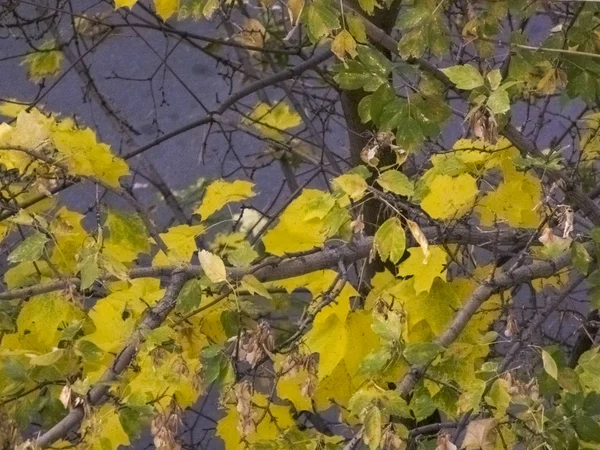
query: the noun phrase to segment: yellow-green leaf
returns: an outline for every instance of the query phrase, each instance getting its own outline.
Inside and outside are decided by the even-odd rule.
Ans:
[[[387,170],[380,175],[377,179],[377,183],[386,191],[392,192],[399,195],[410,197],[414,192],[414,187],[412,182],[408,178],[408,177],[398,170]]]
[[[53,41],[41,45],[38,50],[29,54],[24,58],[23,63],[27,68],[28,72],[28,76],[31,81],[38,82],[45,78],[57,75],[60,70],[63,59],[63,53],[56,49],[56,43]]]
[[[392,217],[384,222],[378,229],[375,234],[374,241],[374,246],[383,261],[389,260],[395,264],[398,262],[404,253],[406,246],[406,237],[400,221],[397,217]]]
[[[254,186],[252,182],[241,180],[236,180],[232,182],[228,182],[224,180],[215,180],[207,187],[206,192],[200,205],[196,210],[195,213],[200,215],[203,220],[207,219],[209,216],[223,208],[227,203],[238,202],[253,197],[255,194],[253,190]]]
[[[334,179],[334,184],[338,187],[353,200],[360,200],[363,196],[368,187],[368,186],[364,178],[357,174],[344,174]]]

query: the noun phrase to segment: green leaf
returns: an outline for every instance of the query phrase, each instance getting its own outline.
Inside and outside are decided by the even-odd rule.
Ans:
[[[407,345],[403,352],[403,355],[408,362],[412,365],[420,365],[427,364],[443,351],[444,347],[437,343],[433,342],[421,342]]]
[[[417,151],[425,137],[420,124],[414,119],[409,117],[403,120],[401,125],[398,129],[396,135],[396,141],[397,145],[409,151]]]
[[[380,86],[374,93],[371,98],[371,107],[370,114],[371,118],[376,125],[380,125],[379,121],[381,117],[385,107],[390,103],[396,98],[396,94],[393,88],[387,83]]]
[[[571,249],[571,253],[572,257],[573,265],[582,275],[587,275],[589,268],[592,259],[585,248],[581,243],[577,242],[573,242]]]
[[[383,261],[389,260],[395,264],[398,262],[404,253],[406,246],[406,240],[405,233],[400,221],[397,217],[392,217],[384,222],[379,228],[375,234],[374,241],[374,246]]]
[[[177,309],[182,312],[188,312],[194,310],[200,306],[203,294],[203,287],[199,279],[195,278],[187,281],[181,290],[177,298]]]
[[[588,416],[580,415],[574,418],[575,425],[575,429],[580,438],[585,441],[589,442],[593,442],[600,443],[600,426],[597,421],[593,418]]]
[[[45,246],[49,239],[46,235],[36,230],[35,230],[25,239],[9,254],[8,259],[9,263],[16,263],[24,261],[34,261],[40,258],[44,251]]]
[[[466,64],[468,65],[459,65],[447,68],[441,70],[456,86],[458,89],[467,90],[471,90],[484,85],[484,80],[476,67]]]
[[[378,177],[377,182],[384,190],[392,192],[398,195],[401,195],[409,197],[414,193],[414,185],[408,178],[408,177],[398,170],[387,170]]]
[[[558,370],[557,365],[553,357],[546,351],[542,349],[542,360],[544,369],[546,373],[556,380],[558,379]]]
[[[358,113],[362,123],[368,123],[371,119],[371,105],[372,95],[365,95],[360,101],[358,105]]]
[[[308,32],[312,41],[315,42],[331,33],[331,31],[338,29],[340,25],[337,12],[327,0],[316,0],[309,5],[307,13]]]
[[[502,75],[499,69],[494,69],[487,74],[486,77],[490,85],[490,87],[493,91],[497,89],[498,89],[502,80]]]
[[[424,6],[416,6],[403,11],[399,14],[396,26],[402,31],[415,27],[419,25],[427,18],[431,15],[431,10]]]
[[[426,49],[427,45],[427,41],[422,28],[417,28],[403,35],[398,44],[398,49],[400,54],[403,59],[418,58],[422,56]]]
[[[373,351],[364,358],[360,366],[359,372],[368,376],[374,376],[381,375],[387,367],[393,356],[391,348],[386,347],[382,347]]]
[[[489,97],[487,103],[488,108],[495,114],[502,114],[510,110],[510,101],[509,96],[506,90],[495,90]]]

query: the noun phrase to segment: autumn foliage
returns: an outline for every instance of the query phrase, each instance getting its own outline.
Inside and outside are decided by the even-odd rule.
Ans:
[[[0,108],[0,237],[3,251],[0,302],[0,449],[68,448],[107,450],[133,445],[147,435],[157,449],[205,448],[246,449],[438,449],[595,449],[600,447],[600,355],[595,344],[600,321],[597,259],[600,242],[597,163],[600,152],[598,100],[600,69],[600,6],[594,2],[483,0],[346,1],[310,0],[223,2],[212,0],[116,0],[89,12],[72,1],[56,0],[35,8],[23,0],[0,6],[0,19],[13,36],[25,36],[32,49],[18,58],[29,79],[43,93],[35,99],[5,98]],[[231,89],[210,110],[146,143],[120,148],[119,141],[136,142],[127,120],[96,85],[87,63],[108,38],[143,31],[176,39],[233,72],[225,77]],[[241,169],[226,178],[211,173],[184,191],[174,191],[145,157],[146,152],[190,130],[206,130],[197,154],[201,163],[213,133],[251,137],[257,149],[250,164],[229,152],[235,143],[219,157],[236,159]],[[112,127],[112,145],[99,138],[93,125],[44,103],[45,96],[73,70]],[[146,169],[160,196],[140,196],[132,180]],[[61,194],[82,185],[95,197],[89,209]],[[213,445],[197,439],[194,418],[208,416]],[[184,27],[219,21],[224,25],[205,37]],[[280,169],[281,187],[273,200],[278,178],[261,175],[264,167]],[[160,66],[185,86],[166,56]],[[531,36],[530,23],[541,23],[545,36]],[[330,138],[336,126],[345,133],[342,140]],[[564,105],[578,106],[577,116]]]

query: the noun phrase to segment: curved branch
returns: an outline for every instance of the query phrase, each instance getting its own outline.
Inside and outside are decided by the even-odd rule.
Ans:
[[[288,278],[335,266],[340,259],[346,264],[351,264],[368,256],[371,250],[373,241],[373,237],[367,237],[336,247],[327,247],[309,255],[296,257],[292,255],[286,258],[273,258],[269,261],[245,268],[228,268],[228,278],[237,281],[247,274],[252,273],[258,278],[264,280],[275,280]],[[422,230],[431,244],[451,243],[476,245],[483,248],[490,246],[513,245],[526,242],[531,238],[532,231],[519,229],[508,229],[504,230],[480,228],[475,229],[462,225],[454,227],[445,234],[440,234],[440,229],[436,227],[426,227]],[[0,302],[25,298],[67,288],[71,286],[80,287],[80,280],[77,276],[68,279],[16,289],[0,293]],[[127,274],[130,279],[149,277],[169,276],[175,271],[182,268],[175,266],[155,266],[130,269]],[[194,265],[189,265],[182,269],[190,276],[198,276],[201,272],[200,266]],[[99,279],[103,282],[113,281],[117,279],[114,275],[108,275]],[[411,241],[407,245],[414,246],[418,245],[411,235],[406,237]]]

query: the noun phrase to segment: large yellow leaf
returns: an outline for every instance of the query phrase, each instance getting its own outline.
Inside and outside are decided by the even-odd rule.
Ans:
[[[491,226],[497,221],[506,223],[512,227],[536,228],[540,224],[539,208],[542,197],[542,190],[540,180],[533,175],[512,170],[506,170],[504,180],[497,189],[487,194],[481,201],[475,210],[480,214],[482,225]]]
[[[281,132],[297,126],[302,122],[300,115],[293,110],[286,102],[280,101],[273,107],[265,103],[258,103],[250,114],[248,122],[260,130],[263,135],[274,140],[283,140],[285,135]]]
[[[109,146],[97,141],[95,133],[90,128],[79,128],[70,118],[54,125],[52,131],[52,140],[57,150],[64,159],[63,163],[66,164],[72,174],[87,176],[101,181],[114,188],[119,188],[119,178],[129,175],[129,168],[125,161],[112,153]]]
[[[199,385],[197,377],[198,363],[198,356],[195,360],[187,360],[181,355],[160,350],[156,357],[143,351],[139,354],[136,360],[136,364],[139,370],[134,372],[129,371],[122,384],[122,392],[124,396],[134,395],[139,398],[139,396],[149,402],[158,400],[158,404],[163,408],[168,407],[172,399],[176,399],[178,405],[184,408],[193,405],[200,394]]]
[[[422,247],[415,247],[408,250],[410,256],[398,266],[398,274],[405,277],[413,275],[414,281],[414,289],[417,294],[424,291],[429,291],[435,278],[441,278],[445,281],[446,273],[445,267],[447,260],[447,255],[445,250],[439,246],[430,246],[428,257],[425,256]]]
[[[288,407],[277,405],[269,402],[264,395],[256,393],[252,398],[252,402],[258,406],[253,408],[252,418],[254,423],[260,421],[253,432],[247,435],[244,439],[250,444],[255,444],[260,441],[275,441],[283,431],[293,426],[294,421],[290,414]],[[226,409],[226,414],[217,424],[216,434],[225,442],[225,450],[244,450],[248,447],[242,440],[237,429],[238,419],[239,415],[235,405],[228,405]],[[264,408],[268,406],[268,413],[265,414]]]
[[[0,124],[0,146],[9,147],[17,147],[32,150],[37,150],[40,145],[49,139],[52,120],[45,116],[38,109],[33,109],[30,112],[22,111],[17,115],[17,119],[13,127],[5,123]],[[17,169],[22,174],[29,174],[40,167],[40,161],[35,162],[30,156],[23,152],[15,150],[8,150],[2,149],[0,152],[0,164],[4,165],[7,169]]]
[[[236,180],[232,182],[228,182],[224,180],[216,180],[207,187],[204,197],[200,206],[196,209],[195,213],[200,215],[203,220],[207,219],[211,215],[219,210],[229,203],[242,201],[255,195],[253,191],[254,184],[248,181]]]
[[[61,333],[65,326],[76,320],[82,320],[86,315],[59,292],[53,292],[33,297],[26,302],[20,312],[16,322],[18,332],[11,334],[7,334],[3,337],[0,348],[13,350],[24,349],[42,354],[50,352],[58,343]]]
[[[350,219],[341,214],[341,208],[337,207],[333,198],[329,193],[311,189],[305,189],[300,196],[291,203],[280,216],[278,224],[264,235],[263,242],[267,252],[280,256],[285,254],[306,251],[322,245],[328,237],[336,233],[341,225]]]
[[[130,443],[128,435],[123,429],[116,406],[109,402],[102,406],[87,418],[82,425],[84,440],[86,449],[91,450],[117,450],[121,445],[128,446]]]
[[[96,326],[96,330],[84,338],[106,352],[114,352],[119,350],[133,331],[139,319],[148,306],[152,305],[159,299],[163,292],[160,288],[160,280],[147,278],[132,279],[128,288],[116,291],[98,301],[90,311],[89,316]]]
[[[192,255],[197,249],[195,237],[203,233],[205,228],[201,225],[196,225],[192,226],[185,224],[171,227],[166,233],[161,233],[160,236],[169,250],[168,256],[160,250],[153,259],[153,265],[164,265],[182,263],[187,263],[191,260]]]
[[[446,175],[438,175],[429,183],[429,192],[421,202],[421,206],[432,218],[439,219],[458,219],[465,215],[474,205],[478,190],[475,178],[466,173],[453,177]]]

